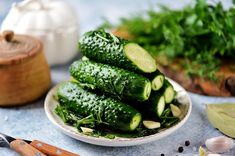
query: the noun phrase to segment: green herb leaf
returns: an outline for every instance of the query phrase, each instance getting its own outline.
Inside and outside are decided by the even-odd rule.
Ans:
[[[188,6],[181,10],[172,10],[164,6],[160,6],[161,13],[151,9],[146,12],[134,17],[121,19],[121,24],[115,27],[122,28],[134,37],[133,41],[137,42],[149,51],[154,57],[165,56],[169,59],[179,58],[183,58],[186,60],[182,65],[190,76],[198,76],[202,78],[208,78],[212,80],[217,80],[216,73],[220,67],[222,58],[235,58],[235,54],[234,50],[235,46],[235,9],[232,8],[225,10],[220,2],[214,5],[210,5],[206,3],[206,0],[196,0],[196,4],[194,7]]]

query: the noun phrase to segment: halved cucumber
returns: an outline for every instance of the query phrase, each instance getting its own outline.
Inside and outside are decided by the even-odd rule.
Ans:
[[[105,124],[111,128],[116,130],[127,131],[132,131],[137,128],[141,121],[141,114],[134,108],[125,103],[119,101],[109,97],[91,92],[80,87],[79,83],[69,82],[65,82],[60,85],[57,91],[57,95],[60,105],[56,106],[58,107],[63,106],[67,110],[74,114],[76,114],[85,117],[92,115],[95,120]],[[62,117],[63,115],[58,114]]]
[[[90,60],[94,60],[94,61],[107,64],[121,68],[140,73],[151,73],[155,71],[156,71],[157,67],[156,63],[153,57],[145,50],[137,44],[128,41],[115,36],[113,34],[106,32],[102,30],[96,30],[94,31],[90,31],[84,34],[82,38],[79,41],[79,49],[83,55],[87,56]]]
[[[161,93],[156,91],[152,91],[152,92],[149,99],[148,104],[146,104],[146,107],[148,107],[148,110],[154,114],[154,116],[160,117],[162,114],[165,108],[165,101],[164,97]]]
[[[143,74],[148,78],[150,79],[151,83],[151,88],[155,91],[160,90],[162,87],[164,83],[165,77],[163,73],[162,73],[158,70],[152,73],[146,74]]]
[[[153,57],[144,49],[137,44],[133,43],[129,43],[124,46],[124,52],[128,59],[134,64],[142,71],[146,73],[151,73],[155,71],[156,71],[157,67],[156,63]]]
[[[132,131],[135,130],[138,126],[142,119],[141,114],[139,113],[135,115],[132,119],[130,125],[130,129],[128,130]]]
[[[105,93],[111,94],[112,95],[119,99],[133,100],[140,101],[144,101],[148,100],[149,97],[151,92],[151,82],[145,77],[136,73],[119,68],[105,64],[93,62],[93,61],[86,60],[88,61],[82,61],[78,60],[80,61],[75,61],[70,67],[70,74],[83,86],[90,89],[95,89]]]
[[[175,97],[176,93],[173,86],[171,84],[168,80],[165,80],[164,85],[162,89],[163,89],[163,93],[164,97],[166,103],[171,103]]]
[[[143,99],[147,100],[150,96],[151,92],[151,84],[149,83],[148,82],[145,86],[143,94]]]
[[[151,85],[152,83],[152,88],[155,92],[156,91],[160,89],[162,88],[160,87],[162,87],[164,83],[164,79],[165,79],[163,75],[158,75],[152,80]]]
[[[163,96],[161,96],[157,102],[156,105],[157,103],[156,107],[157,105],[156,110],[158,116],[159,118],[162,114],[165,108],[165,101]]]

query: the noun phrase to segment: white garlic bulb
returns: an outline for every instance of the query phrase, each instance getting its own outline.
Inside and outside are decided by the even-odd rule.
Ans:
[[[77,15],[75,11],[66,1],[56,0],[25,0],[13,4],[11,9],[6,17],[2,23],[1,31],[8,30],[12,30],[18,34],[27,34],[35,37],[42,40],[43,44],[44,50],[47,60],[50,65],[54,65],[66,63],[77,55],[78,29],[78,21]]]
[[[208,149],[212,152],[217,153],[223,153],[230,150],[231,149],[232,149],[234,144],[233,139],[223,136],[221,136],[212,138],[206,140],[205,144]]]

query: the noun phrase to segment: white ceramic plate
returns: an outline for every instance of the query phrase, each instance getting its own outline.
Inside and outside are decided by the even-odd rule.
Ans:
[[[185,90],[177,83],[174,81],[170,79],[168,79],[172,84],[177,92],[177,96],[178,100],[182,103],[181,107],[182,113],[180,117],[180,122],[179,122],[175,125],[169,128],[162,130],[158,133],[151,135],[142,137],[134,138],[120,138],[110,139],[102,137],[96,138],[98,137],[88,136],[83,134],[77,131],[77,129],[71,126],[67,125],[56,115],[54,111],[58,103],[55,99],[54,96],[57,90],[58,86],[58,85],[51,89],[47,95],[45,101],[45,111],[47,116],[52,123],[59,129],[67,135],[78,140],[88,143],[96,145],[107,146],[114,146],[118,147],[123,146],[130,146],[142,144],[158,140],[167,136],[175,131],[181,127],[187,120],[191,112],[192,106],[192,104],[189,96]]]

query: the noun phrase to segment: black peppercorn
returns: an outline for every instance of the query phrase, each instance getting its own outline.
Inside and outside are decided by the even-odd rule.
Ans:
[[[185,141],[185,146],[189,146],[190,145],[190,141],[186,140],[188,141]]]
[[[182,146],[178,148],[178,152],[181,153],[185,150],[184,149]]]

